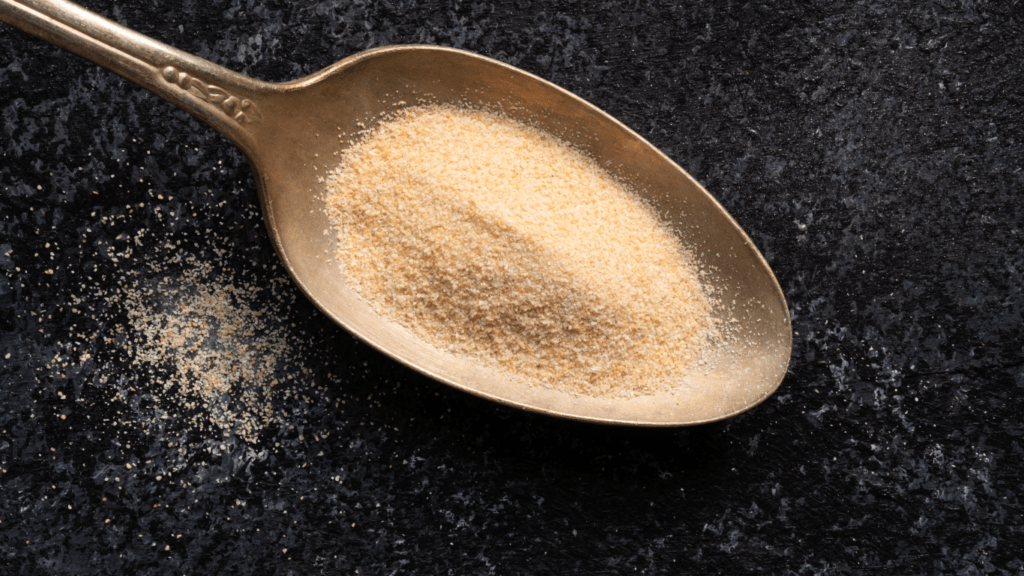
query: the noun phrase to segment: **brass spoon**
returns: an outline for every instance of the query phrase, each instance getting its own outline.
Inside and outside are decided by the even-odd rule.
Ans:
[[[0,19],[99,64],[184,109],[223,134],[244,151],[256,176],[267,230],[283,264],[303,292],[331,319],[383,352],[417,370],[454,387],[506,405],[565,418],[623,425],[658,426],[692,425],[722,419],[752,408],[775,391],[787,371],[793,342],[788,309],[780,287],[764,258],[730,215],[699,183],[652,145],[613,118],[573,94],[513,66],[460,50],[430,46],[391,46],[361,52],[305,78],[277,85],[252,79],[153,40],[63,0],[0,0]],[[575,144],[643,193],[694,254],[720,304],[716,313],[728,325],[731,338],[714,355],[705,368],[676,389],[632,398],[578,396],[513,381],[482,367],[433,349],[402,328],[381,319],[351,290],[333,258],[333,234],[324,212],[322,177],[363,126],[383,114],[423,101],[500,107],[514,118],[529,121]]]

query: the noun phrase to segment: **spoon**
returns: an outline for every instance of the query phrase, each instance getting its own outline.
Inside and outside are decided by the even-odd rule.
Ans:
[[[254,80],[163,44],[63,0],[0,0],[1,20],[99,64],[176,105],[213,127],[243,150],[255,174],[268,233],[279,256],[295,283],[327,316],[385,354],[450,386],[507,405],[564,418],[621,425],[676,426],[713,422],[746,411],[774,393],[788,369],[793,334],[784,295],[767,262],[732,217],[699,183],[646,140],[586,101],[538,77],[498,61],[456,49],[420,45],[384,47],[361,52],[300,80],[276,84]],[[636,190],[651,204],[694,256],[704,283],[719,301],[714,314],[726,326],[729,338],[712,353],[705,366],[676,388],[638,397],[580,396],[516,381],[427,345],[410,332],[381,318],[349,287],[334,257],[334,235],[324,211],[324,185],[320,179],[363,128],[383,115],[424,101],[496,108],[571,142]]]

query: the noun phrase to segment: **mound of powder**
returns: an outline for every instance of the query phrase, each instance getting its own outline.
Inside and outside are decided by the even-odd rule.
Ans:
[[[490,112],[443,106],[423,106],[408,109],[380,123],[342,155],[340,165],[328,176],[327,212],[337,231],[340,264],[348,283],[382,316],[407,328],[434,347],[502,372],[511,377],[575,393],[636,395],[678,383],[717,338],[711,303],[686,252],[648,206],[591,159],[547,133]]]

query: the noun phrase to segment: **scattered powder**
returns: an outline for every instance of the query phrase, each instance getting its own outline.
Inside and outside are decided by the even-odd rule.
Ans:
[[[72,314],[86,314],[104,325],[103,331],[93,336],[70,331],[76,342],[68,345],[46,367],[63,380],[67,373],[92,371],[94,385],[114,391],[113,400],[123,406],[114,423],[123,425],[133,421],[144,430],[172,440],[182,458],[192,458],[197,448],[219,454],[228,446],[257,444],[267,430],[294,429],[294,423],[303,421],[304,411],[323,402],[327,388],[316,384],[316,375],[299,359],[309,344],[289,337],[277,327],[294,319],[291,310],[296,294],[288,278],[282,276],[262,280],[258,286],[216,266],[224,253],[214,247],[209,255],[204,247],[199,255],[183,254],[178,245],[167,244],[155,249],[146,264],[122,271],[113,286],[93,285],[71,299]],[[326,438],[331,432],[319,429],[313,435]],[[261,302],[274,302],[271,308]]]
[[[337,231],[340,264],[349,284],[382,316],[410,330],[432,346],[529,382],[581,394],[637,395],[678,384],[720,336],[712,316],[712,306],[689,256],[672,233],[662,226],[653,210],[592,160],[547,133],[490,112],[442,106],[423,106],[408,109],[381,122],[341,156],[341,163],[328,179],[327,212]]]
[[[159,396],[170,404],[191,412],[192,424],[233,433],[249,443],[257,441],[260,433],[267,424],[281,422],[272,402],[274,388],[292,376],[281,373],[285,359],[291,357],[292,349],[283,338],[270,330],[263,310],[250,307],[254,289],[208,279],[211,272],[209,264],[185,270],[183,274],[161,278],[152,288],[142,285],[126,291],[124,301],[133,336],[127,343],[133,366],[156,372],[163,384]]]

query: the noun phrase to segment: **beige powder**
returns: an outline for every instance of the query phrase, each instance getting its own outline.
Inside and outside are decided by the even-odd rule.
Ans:
[[[339,166],[328,178],[327,211],[338,232],[339,259],[347,281],[380,315],[411,330],[432,346],[533,383],[583,394],[642,394],[679,383],[718,337],[709,300],[688,257],[672,233],[661,226],[653,211],[589,158],[542,131],[485,111],[426,105],[407,110],[383,122],[345,152]]]
[[[246,442],[255,443],[267,423],[279,423],[279,415],[273,409],[273,389],[282,381],[281,368],[292,351],[284,338],[270,331],[262,310],[250,308],[245,303],[253,298],[253,289],[210,280],[212,266],[204,265],[184,270],[180,277],[165,278],[154,288],[128,290],[123,294],[129,321],[135,337],[130,340],[134,366],[151,369],[159,367],[163,377],[162,396],[175,405],[192,413],[192,425],[197,428],[234,433]]]

